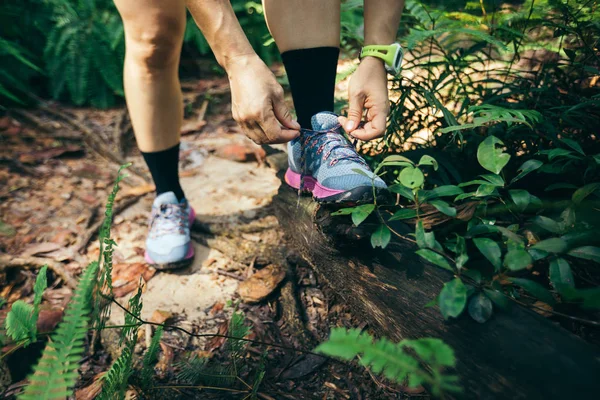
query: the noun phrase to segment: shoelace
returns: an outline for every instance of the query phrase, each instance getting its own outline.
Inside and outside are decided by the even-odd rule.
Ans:
[[[307,174],[308,167],[306,157],[307,148],[312,149],[320,143],[324,135],[326,137],[316,151],[317,155],[326,152],[323,156],[324,161],[328,159],[336,150],[338,153],[343,151],[342,155],[338,155],[331,159],[330,166],[332,166],[343,160],[350,160],[358,163],[368,168],[368,164],[364,160],[356,151],[354,145],[350,144],[342,134],[338,132],[339,125],[330,129],[322,131],[302,130],[300,139],[301,151],[300,161],[301,167],[301,178],[299,192],[300,194],[304,188],[304,179]]]
[[[150,220],[150,225],[151,237],[156,238],[168,234],[177,233],[184,234],[187,226],[188,214],[187,204],[162,204],[161,206],[153,208]]]

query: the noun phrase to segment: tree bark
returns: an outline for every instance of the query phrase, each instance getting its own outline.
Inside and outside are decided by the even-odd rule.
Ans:
[[[600,353],[598,349],[539,315],[515,304],[509,312],[497,311],[487,323],[479,324],[467,316],[445,322],[435,307],[425,307],[441,290],[444,283],[453,278],[451,273],[425,263],[416,256],[410,244],[399,242],[391,243],[386,250],[375,250],[370,246],[368,221],[355,228],[343,221],[349,221],[349,217],[331,217],[331,209],[317,205],[310,197],[298,197],[296,191],[283,183],[273,201],[276,215],[292,246],[358,315],[364,318],[377,334],[397,341],[407,338],[433,337],[442,339],[454,349],[458,360],[456,369],[464,390],[457,398],[480,399],[541,399],[596,398],[600,392]],[[399,223],[394,229],[403,234],[413,230]]]

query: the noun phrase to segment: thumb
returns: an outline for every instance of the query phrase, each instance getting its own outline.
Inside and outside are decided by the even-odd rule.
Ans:
[[[300,124],[292,117],[290,110],[286,105],[282,98],[276,98],[273,102],[273,110],[276,118],[284,127],[295,130],[300,130],[301,128]]]
[[[365,98],[366,97],[362,94],[350,96],[349,103],[348,116],[344,125],[344,129],[349,133],[358,128],[363,116],[363,110]]]

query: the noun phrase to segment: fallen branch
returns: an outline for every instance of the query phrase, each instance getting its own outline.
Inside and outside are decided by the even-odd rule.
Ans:
[[[10,268],[38,269],[46,265],[59,277],[62,279],[69,288],[74,289],[77,285],[77,280],[65,268],[63,264],[52,259],[41,257],[13,257],[9,255],[3,254],[0,257],[0,271]]]

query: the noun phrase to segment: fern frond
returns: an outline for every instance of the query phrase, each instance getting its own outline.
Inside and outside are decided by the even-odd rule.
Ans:
[[[18,398],[22,400],[44,400],[63,399],[71,395],[78,375],[77,371],[81,355],[84,351],[84,340],[88,331],[91,297],[96,281],[96,276],[98,269],[98,262],[92,262],[84,271],[71,300],[65,311],[65,316],[52,336],[42,354],[41,358],[29,379],[30,383]]]
[[[160,347],[160,341],[162,337],[163,331],[163,327],[159,326],[156,331],[146,352],[143,359],[143,363],[140,376],[141,381],[140,385],[143,390],[148,391],[152,386],[152,381],[154,374],[154,369],[153,365],[156,361],[158,357],[158,351]]]
[[[16,301],[12,306],[6,318],[5,323],[7,334],[10,338],[16,342],[20,342],[24,341],[22,345],[27,346],[36,341],[37,333],[37,322],[39,314],[39,305],[41,304],[43,292],[47,287],[47,271],[48,267],[45,265],[40,270],[37,276],[34,286],[34,298],[33,305],[28,304],[21,300]]]
[[[97,398],[99,400],[121,400],[125,398],[125,393],[127,386],[127,382],[133,371],[132,366],[132,349],[126,346],[123,349],[118,359],[114,362],[109,370],[102,378],[102,391]]]
[[[457,376],[444,374],[445,368],[455,366],[455,360],[453,350],[439,339],[420,339],[403,341],[397,344],[385,339],[374,341],[372,336],[357,329],[347,330],[343,328],[336,328],[331,330],[330,339],[317,347],[316,351],[331,356],[347,360],[351,360],[358,356],[360,360],[360,364],[371,369],[375,373],[381,373],[387,378],[401,384],[407,380],[410,387],[416,387],[424,384],[431,388],[434,395],[439,395],[443,392],[455,392],[461,390],[457,383]],[[416,355],[411,354],[407,349],[412,350]],[[426,369],[422,363],[428,364]]]
[[[137,319],[140,315],[142,307],[141,298],[142,291],[140,287],[135,295],[130,298],[128,307],[129,313],[125,313],[125,326],[121,332],[121,339],[120,344],[122,348],[121,354],[108,371],[103,377],[102,391],[98,398],[100,400],[120,400],[124,398],[129,379],[133,372],[132,357],[135,344],[137,340]]]
[[[110,302],[104,301],[104,297],[112,298],[113,294],[112,289],[112,262],[113,246],[116,246],[116,242],[110,238],[110,232],[113,216],[113,209],[115,200],[120,188],[120,182],[127,176],[122,171],[132,164],[127,164],[120,167],[112,190],[108,197],[106,205],[105,216],[102,226],[99,233],[100,251],[98,260],[98,264],[102,263],[94,296],[94,304],[93,325],[98,329],[102,329],[110,315]]]
[[[24,345],[27,345],[35,340],[37,332],[36,325],[37,319],[35,316],[34,307],[21,300],[17,300],[12,305],[11,309],[6,317],[5,323],[6,333],[13,341],[18,342],[25,341]]]

